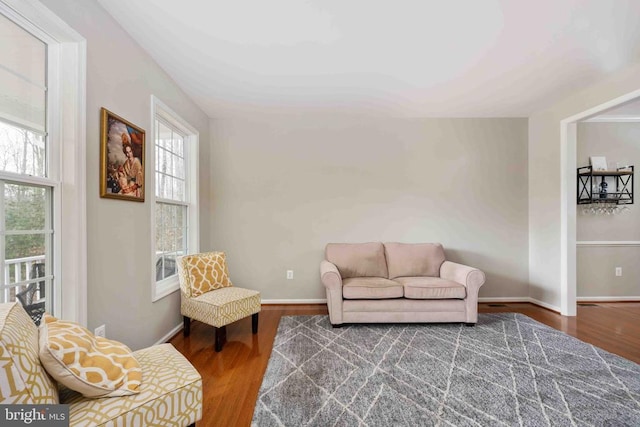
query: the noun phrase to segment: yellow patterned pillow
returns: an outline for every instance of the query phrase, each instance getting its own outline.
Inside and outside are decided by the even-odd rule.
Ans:
[[[138,393],[142,378],[140,365],[126,345],[113,340],[95,336],[77,323],[59,320],[49,314],[45,314],[40,326],[40,347],[39,352],[41,363],[50,375],[65,386],[82,394],[87,397],[109,397],[130,395]]]
[[[6,347],[4,343],[0,340],[0,370],[3,374],[0,377],[0,404],[33,404],[34,402],[22,378],[11,353]]]
[[[226,256],[224,252],[211,252],[184,256],[182,260],[191,288],[191,296],[196,297],[204,293],[220,288],[232,286],[229,276],[228,269],[226,263]]]

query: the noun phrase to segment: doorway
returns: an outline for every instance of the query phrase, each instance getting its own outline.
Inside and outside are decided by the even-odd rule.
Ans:
[[[577,312],[577,258],[576,217],[577,211],[575,193],[577,186],[576,170],[578,166],[576,161],[577,151],[577,122],[599,115],[606,111],[623,105],[640,98],[640,89],[632,92],[567,118],[561,121],[561,239],[561,314],[567,316],[575,316]]]

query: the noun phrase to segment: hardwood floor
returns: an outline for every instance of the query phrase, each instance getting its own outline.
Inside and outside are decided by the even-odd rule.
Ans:
[[[181,331],[169,341],[190,360],[203,377],[203,419],[197,423],[197,427],[214,426],[250,426],[254,406],[271,351],[278,324],[281,316],[327,314],[326,305],[264,305],[260,314],[258,335],[251,334],[251,316],[227,327],[227,342],[220,354],[213,350],[214,336],[213,327],[197,322],[192,323],[190,336],[184,339]],[[640,364],[640,303],[598,303],[594,305],[578,305],[578,316],[569,318],[529,303],[507,303],[503,304],[479,304],[479,312],[519,312],[547,325]]]

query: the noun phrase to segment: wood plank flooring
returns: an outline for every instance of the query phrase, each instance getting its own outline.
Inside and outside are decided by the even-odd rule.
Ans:
[[[273,342],[281,316],[327,314],[326,305],[264,305],[260,314],[259,331],[257,335],[251,335],[251,316],[227,327],[227,342],[220,354],[213,350],[214,336],[213,327],[197,322],[192,323],[190,336],[184,339],[181,331],[169,341],[193,364],[203,377],[203,419],[197,423],[197,427],[214,426],[236,427],[250,425],[257,396],[272,348]],[[640,364],[640,303],[620,303],[598,303],[594,306],[579,304],[577,317],[565,317],[530,303],[479,304],[479,312],[519,312],[547,325]]]

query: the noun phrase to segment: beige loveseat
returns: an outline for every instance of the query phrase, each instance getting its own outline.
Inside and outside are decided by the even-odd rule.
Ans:
[[[478,269],[445,260],[443,245],[436,243],[410,244],[373,242],[352,244],[342,243],[331,243],[326,246],[325,257],[320,266],[321,280],[326,289],[328,309],[331,323],[336,327],[346,323],[402,323],[425,322],[462,322],[473,326],[477,321],[478,292],[485,280],[485,274]]]
[[[173,426],[194,425],[202,416],[202,379],[196,369],[170,344],[163,344],[132,352],[141,366],[142,378],[138,394],[115,397],[87,398],[76,392],[58,385],[46,372],[39,358],[39,331],[21,305],[16,303],[0,303],[0,382],[0,404],[69,404],[69,426],[72,426]]]

